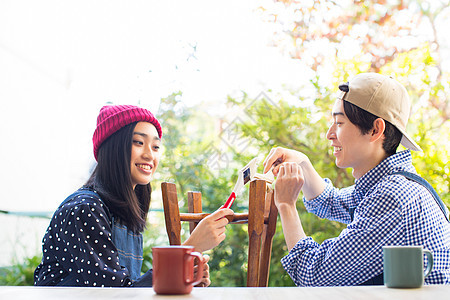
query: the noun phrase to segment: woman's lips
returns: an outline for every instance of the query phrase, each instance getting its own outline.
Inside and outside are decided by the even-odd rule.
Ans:
[[[139,169],[146,173],[150,174],[152,171],[153,167],[151,165],[147,164],[135,164]]]

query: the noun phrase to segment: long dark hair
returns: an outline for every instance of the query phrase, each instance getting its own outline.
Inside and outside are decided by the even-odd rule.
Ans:
[[[98,163],[86,184],[86,186],[90,187],[96,190],[100,195],[110,211],[117,220],[135,233],[142,232],[146,226],[146,221],[151,199],[151,188],[150,183],[146,185],[137,185],[133,191],[130,166],[131,161],[132,136],[137,122],[125,126],[116,132],[103,142],[99,149],[97,159]]]
[[[357,126],[362,134],[368,134],[373,127],[374,122],[378,117],[371,113],[358,107],[349,102],[344,100],[343,103],[345,113],[348,118],[350,122]],[[393,125],[389,122],[385,120],[385,133],[384,131],[385,138],[383,142],[382,146],[385,151],[389,156],[395,154],[398,147],[401,141],[402,133]]]

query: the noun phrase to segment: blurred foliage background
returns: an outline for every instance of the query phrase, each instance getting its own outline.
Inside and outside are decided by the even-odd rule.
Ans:
[[[267,155],[271,148],[279,146],[295,149],[307,153],[320,175],[331,179],[338,188],[351,185],[354,181],[350,170],[336,168],[330,146],[325,136],[330,119],[330,111],[335,98],[338,85],[360,72],[377,72],[393,76],[407,88],[413,105],[408,130],[424,151],[413,154],[413,161],[418,173],[431,183],[446,204],[450,207],[450,172],[449,161],[450,103],[449,99],[450,81],[448,67],[450,62],[449,51],[441,45],[445,32],[439,25],[450,16],[449,1],[342,1],[313,0],[307,1],[277,1],[258,8],[257,13],[268,22],[277,24],[278,31],[274,33],[273,45],[291,57],[300,60],[307,66],[306,73],[308,80],[280,91],[267,90],[253,98],[244,91],[238,96],[228,97],[224,114],[217,118],[217,111],[213,114],[203,105],[186,107],[183,103],[182,91],[177,91],[162,100],[158,115],[165,131],[163,156],[157,178],[153,183],[154,193],[158,193],[162,181],[176,182],[180,199],[185,199],[187,191],[194,190],[202,192],[204,212],[212,212],[221,206],[232,190],[237,177],[237,171],[253,157]],[[218,247],[209,251],[212,286],[246,286],[247,237],[247,225],[227,226],[227,239]],[[306,212],[302,202],[298,200],[298,210],[306,233],[319,242],[338,235],[344,226],[338,223],[320,219]],[[281,266],[280,259],[288,253],[279,223],[274,239],[269,281],[269,286],[293,286],[292,282]],[[32,273],[40,260],[39,254],[22,262],[17,262],[10,268],[0,270],[0,285],[32,285]],[[150,213],[148,228],[145,233],[145,258],[144,271],[151,267],[151,246],[168,244],[161,213]],[[245,211],[247,195],[245,191],[232,206],[236,212]]]

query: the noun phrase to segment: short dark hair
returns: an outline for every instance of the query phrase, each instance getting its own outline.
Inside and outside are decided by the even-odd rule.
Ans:
[[[150,204],[151,196],[151,188],[150,183],[146,185],[137,185],[133,191],[130,166],[131,162],[132,137],[137,121],[123,127],[105,140],[99,148],[97,159],[98,163],[93,172],[86,185],[96,190],[100,195],[110,211],[118,220],[130,230],[136,233],[141,232],[145,229],[147,216]]]
[[[362,134],[368,134],[373,127],[374,122],[378,117],[371,113],[366,111],[351,103],[345,100],[343,101],[344,111],[350,122],[357,126],[360,130]],[[402,133],[393,125],[389,121],[384,120],[386,124],[384,134],[385,137],[382,146],[385,151],[389,156],[395,154],[400,143],[402,138]]]

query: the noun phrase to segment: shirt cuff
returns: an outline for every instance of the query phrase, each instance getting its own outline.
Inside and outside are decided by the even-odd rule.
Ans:
[[[141,276],[135,281],[133,282],[132,286],[137,287],[152,287],[152,269],[151,269]]]
[[[311,256],[315,255],[314,254],[314,249],[319,247],[319,244],[314,241],[311,237],[307,237],[300,240],[291,250],[288,255],[287,255],[281,259],[281,263],[283,267],[288,274],[297,286],[303,286],[304,282],[302,283],[301,279],[298,275],[299,270],[305,269]]]
[[[298,262],[298,261],[300,257],[306,250],[318,247],[320,245],[314,241],[313,238],[308,236],[299,240],[294,247],[290,250],[289,254],[284,257],[281,259],[281,263],[285,270],[289,273],[288,269],[290,269],[299,263]]]
[[[327,200],[325,199],[328,199],[329,195],[333,190],[333,186],[330,179],[326,178],[324,178],[325,186],[325,188],[323,192],[315,198],[308,200],[304,197],[303,196],[303,201],[308,211],[311,209],[309,208],[313,208],[315,207],[317,203],[320,203]]]

